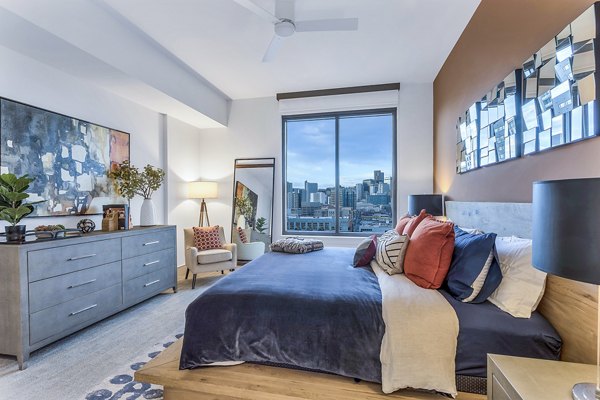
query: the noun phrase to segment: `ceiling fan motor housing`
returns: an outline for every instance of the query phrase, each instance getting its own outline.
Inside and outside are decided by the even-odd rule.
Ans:
[[[282,20],[274,25],[274,30],[276,35],[282,37],[288,37],[292,35],[295,31],[296,29],[295,25],[292,20],[286,19],[282,19]]]

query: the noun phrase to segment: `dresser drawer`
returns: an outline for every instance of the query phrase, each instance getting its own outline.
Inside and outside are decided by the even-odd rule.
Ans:
[[[108,315],[118,309],[122,303],[122,298],[121,285],[115,285],[101,290],[43,310],[30,315],[30,344],[32,345],[45,339],[82,324],[95,321]]]
[[[28,264],[29,282],[40,280],[88,268],[121,260],[121,239],[110,239],[108,240],[100,240],[86,243],[82,243],[28,252]]]
[[[34,282],[29,285],[29,313],[33,313],[100,290],[121,283],[121,262],[116,262],[107,264]]]
[[[174,267],[167,267],[151,273],[138,277],[123,283],[124,297],[124,304],[128,305],[158,293],[170,287],[175,286],[175,277],[176,271]]]
[[[140,276],[165,268],[175,268],[175,249],[167,249],[131,258],[123,260],[123,280],[127,281]]]
[[[167,230],[161,230],[139,235],[124,237],[122,243],[123,246],[122,251],[122,255],[123,259],[129,258],[170,248],[175,248],[175,232],[172,228]]]

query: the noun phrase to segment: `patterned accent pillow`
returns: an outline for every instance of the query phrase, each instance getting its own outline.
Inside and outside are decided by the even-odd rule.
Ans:
[[[241,243],[246,244],[248,243],[248,239],[245,232],[241,227],[237,227],[237,230],[239,237]]]
[[[375,257],[377,244],[377,235],[373,235],[368,238],[363,240],[357,247],[354,255],[353,264],[351,264],[355,267],[359,267],[369,265],[372,259]]]
[[[395,229],[386,232],[377,240],[376,259],[380,267],[390,275],[402,273],[403,271],[404,258],[409,241],[408,235],[399,235]]]
[[[280,239],[274,242],[270,245],[270,249],[275,252],[282,252],[296,254],[303,254],[309,252],[321,250],[325,247],[321,240],[300,238],[298,237],[287,237],[289,238]]]
[[[223,248],[223,244],[221,241],[220,232],[220,228],[217,224],[216,226],[204,227],[193,227],[195,247],[200,251],[214,249],[218,249]]]

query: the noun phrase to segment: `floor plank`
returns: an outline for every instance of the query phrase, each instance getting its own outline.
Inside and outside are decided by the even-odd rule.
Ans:
[[[159,384],[165,387],[165,400],[215,399],[226,400],[356,400],[400,399],[405,400],[438,400],[446,397],[428,392],[402,390],[389,395],[382,394],[379,384],[365,382],[355,383],[352,379],[340,376],[259,365],[250,363],[225,367],[210,367],[191,370],[179,370],[179,357],[181,350],[182,338],[136,372],[135,377],[137,381]],[[459,393],[458,400],[483,400],[486,396],[464,393]]]

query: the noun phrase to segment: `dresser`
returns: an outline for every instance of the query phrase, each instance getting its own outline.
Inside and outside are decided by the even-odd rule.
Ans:
[[[79,237],[19,244],[0,244],[0,354],[16,356],[20,369],[24,368],[31,352],[107,317],[145,300],[167,289],[177,290],[176,255],[176,230],[174,226],[137,227],[128,231],[106,232],[95,232]]]
[[[487,383],[487,396],[489,400],[572,400],[571,391],[574,384],[584,382],[596,382],[596,366],[592,365],[566,362],[488,354]]]

